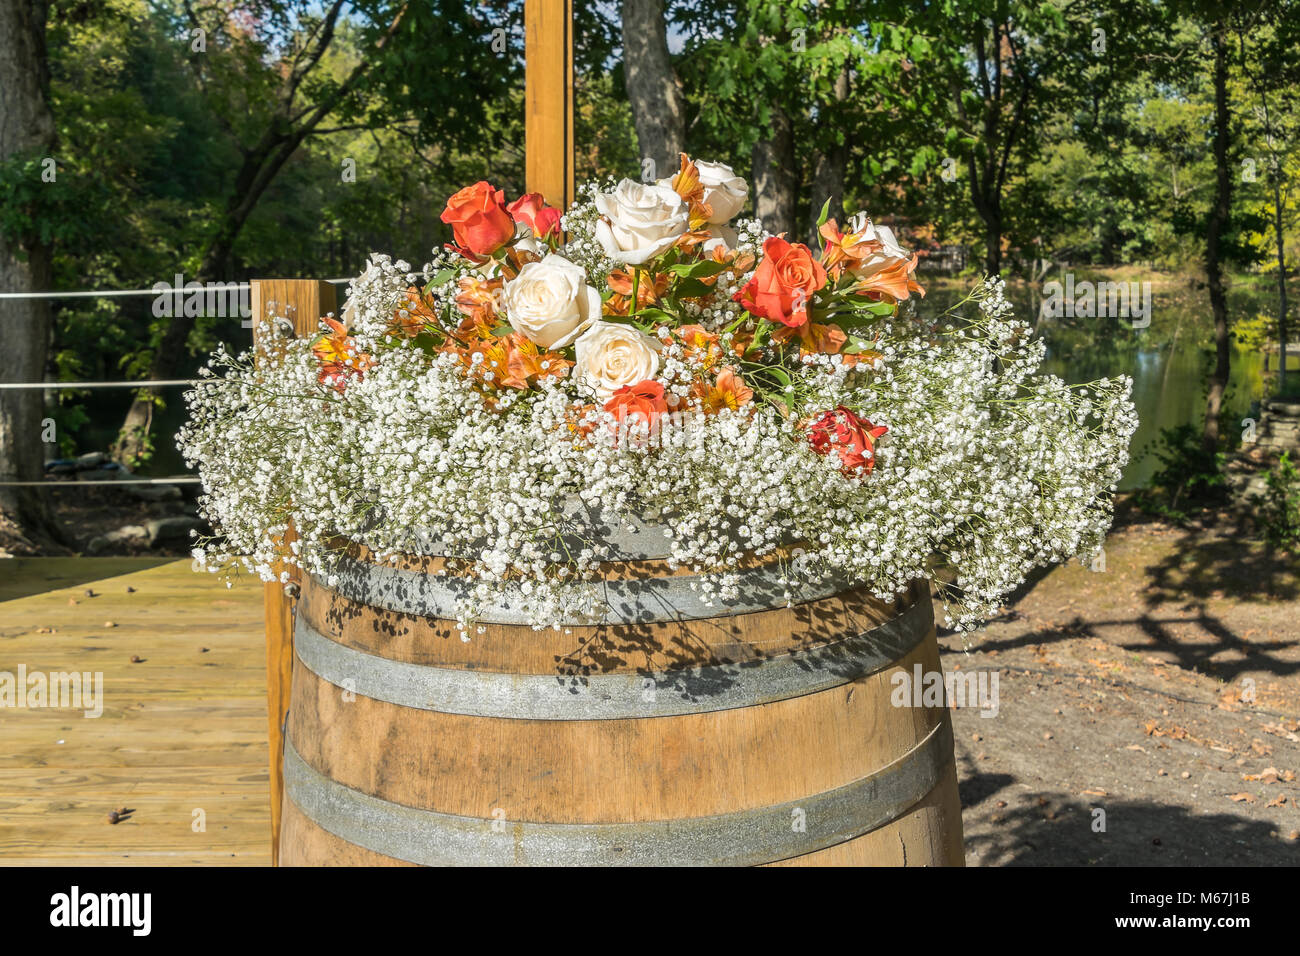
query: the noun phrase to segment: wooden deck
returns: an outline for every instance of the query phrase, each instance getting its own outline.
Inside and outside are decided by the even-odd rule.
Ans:
[[[189,561],[105,558],[0,560],[0,673],[97,671],[103,674],[103,714],[95,720],[73,709],[0,707],[0,865],[48,864],[87,865],[269,865],[270,829],[261,584],[248,580],[228,590],[217,576],[192,572]],[[122,806],[134,810],[127,820],[110,825],[107,814]],[[205,828],[199,830],[195,810],[203,811]]]

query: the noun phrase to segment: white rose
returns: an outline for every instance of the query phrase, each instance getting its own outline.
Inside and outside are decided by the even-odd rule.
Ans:
[[[849,221],[847,233],[860,234],[864,240],[881,242],[883,248],[862,262],[854,271],[864,277],[869,277],[899,259],[910,262],[912,255],[901,247],[891,229],[885,226],[876,226],[867,218],[865,213],[859,212]]]
[[[696,161],[699,177],[704,190],[703,201],[711,207],[712,213],[709,222],[714,225],[726,224],[741,211],[748,197],[748,185],[744,179],[736,175],[733,169],[726,164]]]
[[[689,227],[689,213],[687,205],[672,189],[656,184],[643,184],[625,178],[612,193],[596,193],[595,206],[604,218],[597,220],[595,235],[607,255],[617,262],[636,265],[641,264],[667,250]]]
[[[586,273],[581,267],[558,255],[547,255],[543,260],[525,263],[515,278],[505,283],[502,293],[507,317],[512,327],[544,349],[561,348],[570,344],[599,318],[601,311],[600,294],[586,282]]]
[[[591,327],[575,342],[576,362],[572,375],[575,379],[593,388],[602,403],[607,401],[618,388],[653,378],[659,367],[659,342],[632,327],[600,321]]]

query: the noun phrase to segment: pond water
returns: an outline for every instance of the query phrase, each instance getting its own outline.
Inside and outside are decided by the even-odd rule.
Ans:
[[[1147,482],[1158,464],[1150,448],[1162,429],[1203,420],[1207,380],[1213,356],[1212,320],[1206,292],[1185,286],[1154,290],[1149,328],[1133,330],[1130,320],[1113,318],[1040,318],[1036,329],[1048,344],[1044,370],[1074,384],[1125,374],[1134,378],[1134,396],[1140,423],[1130,448],[1132,458],[1120,487],[1138,488]],[[1236,423],[1250,414],[1264,393],[1263,356],[1258,350],[1234,346],[1226,405]],[[180,389],[167,389],[167,407],[157,412],[158,451],[144,472],[153,475],[177,475],[186,471],[171,438],[186,416]],[[82,450],[106,448],[112,440],[130,398],[125,394],[101,395],[79,437]],[[1238,319],[1276,310],[1274,294],[1238,286],[1229,293],[1230,314]],[[958,302],[973,283],[922,280],[930,288],[921,308],[931,315]],[[1021,316],[1038,316],[1040,298],[1024,286],[1008,286],[1008,293]]]
[[[1128,490],[1146,484],[1159,464],[1151,449],[1161,430],[1185,423],[1203,423],[1208,379],[1213,363],[1213,323],[1206,291],[1181,287],[1153,291],[1149,327],[1135,330],[1131,320],[1119,318],[1037,317],[1037,332],[1046,342],[1048,353],[1042,370],[1075,384],[1128,374],[1134,381],[1133,397],[1140,422],[1130,447],[1131,460],[1120,486]],[[1252,414],[1264,393],[1263,352],[1234,344],[1231,353],[1230,382],[1224,405],[1235,423]],[[1241,287],[1229,295],[1229,310],[1232,317],[1245,317],[1276,311],[1276,297]],[[965,287],[947,281],[929,291],[922,308],[942,311],[964,298]],[[1040,297],[1022,286],[1007,288],[1019,315],[1028,318],[1040,316]]]

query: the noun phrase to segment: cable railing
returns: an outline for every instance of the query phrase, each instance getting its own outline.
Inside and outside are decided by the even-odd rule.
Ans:
[[[123,381],[0,382],[0,390],[38,390],[46,391],[127,388],[131,389],[188,386],[198,384],[202,379],[157,379],[153,380]],[[63,488],[97,486],[200,484],[202,479],[190,474],[166,477],[138,478],[71,479],[54,477],[33,481],[0,481],[0,487],[26,487]],[[0,293],[0,300],[101,298],[112,297],[173,295],[204,290],[159,285],[148,289],[106,290],[73,290]],[[252,282],[220,283],[223,291],[252,291]],[[354,281],[351,277],[322,280],[335,285]],[[245,324],[251,327],[251,322],[245,318]]]
[[[0,292],[0,300],[16,299],[105,298],[144,295],[153,296],[183,294],[189,291],[183,287],[178,289],[173,286],[167,286],[163,288],[124,290],[80,290],[29,292]],[[240,291],[251,290],[251,282],[241,283],[220,283],[224,291]],[[332,284],[341,284],[351,282],[353,278],[335,278],[323,280]]]

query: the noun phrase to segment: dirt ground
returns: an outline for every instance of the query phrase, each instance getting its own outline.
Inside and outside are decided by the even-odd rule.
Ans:
[[[941,636],[945,668],[998,673],[997,714],[989,717],[970,707],[953,710],[968,865],[1300,865],[1300,563],[1247,538],[1225,517],[1208,528],[1186,531],[1154,523],[1119,524],[1107,542],[1104,572],[1073,566],[1058,568],[1027,588],[1005,614],[971,639],[968,653],[958,635]]]

